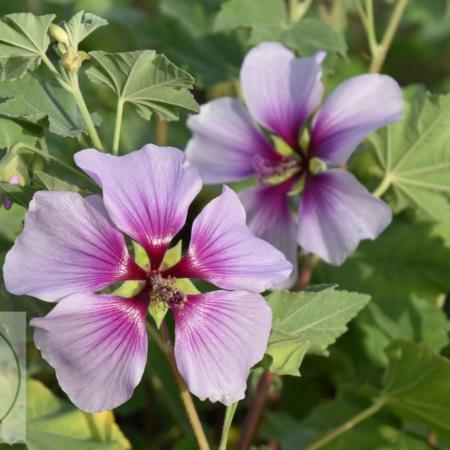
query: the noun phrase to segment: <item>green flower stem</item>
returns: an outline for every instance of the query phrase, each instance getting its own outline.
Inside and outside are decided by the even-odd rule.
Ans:
[[[116,116],[114,135],[113,144],[113,154],[118,156],[119,152],[120,138],[122,124],[123,112],[124,103],[122,99],[119,99],[117,103]]]
[[[16,367],[17,379],[17,384],[13,399],[11,404],[7,410],[0,419],[0,423],[4,421],[8,416],[11,412],[16,404],[19,395],[22,382],[22,374],[19,359],[17,354],[14,348],[8,338],[0,331],[0,336],[5,342],[11,351],[13,355]]]
[[[350,430],[362,422],[378,412],[386,403],[386,398],[382,397],[374,402],[371,406],[354,416],[350,419],[328,433],[318,440],[306,447],[305,450],[317,450],[332,441],[338,437],[342,434]]]
[[[361,18],[365,28],[368,40],[370,50],[372,57],[377,53],[379,47],[376,36],[374,17],[373,0],[366,0],[365,10],[360,2],[358,2],[358,7]]]
[[[391,178],[389,176],[385,176],[382,180],[378,187],[372,192],[372,195],[378,198],[380,198],[389,188],[392,182]]]
[[[223,426],[221,439],[220,443],[219,448],[218,450],[227,450],[227,445],[229,432],[231,427],[234,416],[239,402],[236,402],[231,405],[227,407]]]
[[[372,54],[372,59],[369,70],[370,73],[379,73],[384,63],[386,57],[399,26],[403,15],[406,8],[409,0],[398,0],[396,4],[381,42],[377,48],[375,54]],[[373,16],[372,21],[373,23]]]
[[[104,151],[104,148],[90,114],[79,86],[78,76],[75,72],[74,74],[70,74],[71,85],[72,89],[72,94],[76,102],[85,123],[92,142],[94,146],[97,150]]]
[[[191,395],[186,385],[177,368],[170,337],[166,324],[163,321],[161,328],[163,336],[162,338],[152,326],[148,324],[147,329],[149,333],[155,341],[167,359],[180,392],[180,396],[184,406],[198,444],[199,450],[211,450],[205,434]]]
[[[18,152],[22,149],[28,150],[56,163],[63,167],[67,170],[74,174],[78,177],[82,177],[92,185],[93,183],[91,179],[82,172],[74,168],[57,158],[33,146],[24,143],[18,142],[20,143],[14,144],[9,151],[13,154]]]

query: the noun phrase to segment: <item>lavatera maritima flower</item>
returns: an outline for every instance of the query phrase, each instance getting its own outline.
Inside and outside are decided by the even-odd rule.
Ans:
[[[321,52],[310,58],[295,58],[294,54],[279,43],[263,43],[250,51],[245,58],[240,75],[242,94],[245,105],[237,98],[226,97],[214,100],[202,106],[199,114],[191,117],[187,123],[193,135],[186,149],[188,158],[199,169],[202,180],[208,184],[239,181],[249,177],[256,177],[259,185],[241,191],[239,196],[247,211],[249,227],[260,237],[270,242],[283,252],[292,263],[296,265],[297,242],[306,252],[315,253],[330,264],[340,265],[363,239],[374,239],[387,227],[392,217],[389,207],[373,196],[349,172],[339,169],[344,165],[360,143],[370,132],[402,118],[403,103],[401,90],[396,82],[388,76],[373,74],[357,76],[340,84],[313,118],[309,132],[305,128],[305,124],[319,106],[322,98],[321,67],[325,54]],[[298,210],[298,214],[292,214],[292,207]],[[295,269],[290,280],[295,279]]]
[[[44,357],[54,368],[61,387],[79,408],[91,412],[114,408],[129,399],[142,376],[147,358],[146,320],[149,302],[165,302],[173,314],[175,323],[175,357],[178,368],[192,393],[200,398],[230,404],[244,397],[249,369],[264,356],[271,325],[271,311],[259,293],[286,279],[293,268],[284,255],[269,244],[253,235],[246,225],[245,211],[235,193],[227,187],[205,207],[193,222],[190,245],[181,260],[172,267],[164,267],[162,261],[172,239],[184,225],[189,206],[202,187],[201,180],[196,169],[187,162],[183,152],[175,148],[147,145],[140,150],[118,158],[89,148],[76,154],[75,161],[103,190],[103,195],[84,198],[73,192],[37,192],[27,212],[23,231],[6,257],[4,272],[7,289],[14,294],[26,294],[57,304],[46,317],[33,319],[31,323],[35,328],[35,342]],[[206,280],[222,289],[196,295],[187,295],[175,285],[176,278],[190,278]],[[124,280],[142,280],[142,291],[132,298],[97,293],[108,286]],[[147,269],[140,267],[129,254],[122,231],[147,251],[152,266]]]

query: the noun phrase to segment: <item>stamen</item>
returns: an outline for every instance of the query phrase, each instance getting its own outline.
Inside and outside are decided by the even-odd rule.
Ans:
[[[301,171],[301,165],[299,160],[291,158],[287,158],[276,164],[258,155],[254,158],[253,162],[257,175],[257,177],[261,184],[271,186],[283,183]]]
[[[150,302],[160,303],[164,303],[171,308],[179,308],[183,307],[187,300],[185,293],[176,287],[176,278],[163,278],[159,275],[153,275],[149,278],[150,290]]]

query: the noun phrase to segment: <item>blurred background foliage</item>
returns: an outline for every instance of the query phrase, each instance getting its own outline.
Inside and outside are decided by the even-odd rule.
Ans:
[[[268,407],[256,440],[265,449],[296,450],[366,407],[374,389],[382,389],[386,369],[398,355],[396,345],[404,345],[402,358],[411,358],[409,344],[391,344],[397,338],[425,345],[421,358],[439,358],[433,351],[449,357],[447,295],[450,290],[450,227],[448,223],[419,218],[408,209],[399,207],[399,214],[392,225],[377,241],[363,243],[355,254],[339,269],[320,263],[312,276],[315,283],[336,284],[345,289],[370,294],[373,300],[351,324],[349,330],[326,355],[308,355],[301,366],[301,378],[288,377],[276,378],[269,395]],[[366,37],[358,12],[357,0],[316,0],[296,26],[289,26],[283,0],[262,0],[255,10],[240,9],[236,18],[233,0],[1,0],[0,15],[16,12],[55,13],[58,21],[68,19],[82,9],[108,19],[109,26],[100,28],[83,42],[83,50],[127,51],[150,48],[161,52],[195,77],[195,96],[199,104],[221,95],[237,95],[239,70],[243,57],[250,47],[263,40],[280,40],[303,56],[324,48],[328,54],[324,83],[328,92],[344,79],[367,71],[370,61]],[[132,400],[115,411],[118,429],[110,413],[96,416],[85,415],[69,405],[57,384],[53,373],[32,346],[30,331],[29,366],[33,411],[30,419],[28,448],[32,450],[119,449],[192,450],[196,447],[166,361],[155,345],[151,346],[147,371]],[[450,0],[411,0],[382,70],[403,85],[422,85],[432,93],[450,92]],[[445,390],[444,377],[433,380],[423,388],[429,394],[428,407],[416,415],[407,410],[407,400],[401,399],[390,409],[381,412],[324,448],[332,449],[413,449],[450,448],[450,389]],[[120,150],[123,154],[150,142],[184,147],[190,136],[183,120],[163,124],[154,117],[150,122],[144,120],[130,107],[126,107]],[[81,80],[88,104],[102,119],[102,140],[111,146],[116,103],[107,87],[90,84],[83,74]],[[0,262],[22,227],[24,208],[15,204],[10,211],[0,210]],[[13,297],[0,285],[0,308],[4,310],[26,310],[30,317],[44,314],[50,306],[34,299]],[[80,142],[43,131],[50,154],[72,166],[72,154],[80,149]],[[197,403],[213,442],[218,440],[224,415],[224,407],[206,403]],[[359,152],[351,162],[352,169],[370,187],[376,187],[372,152]],[[36,155],[24,158],[27,165],[83,186],[84,181],[75,179],[61,167]],[[395,1],[374,0],[376,27],[381,36]],[[192,218],[207,200],[218,192],[219,187],[206,187],[189,213]],[[247,404],[243,401],[231,434],[231,449],[237,443]],[[249,390],[251,398],[260,373],[256,371],[251,377]],[[433,403],[447,409],[440,417],[434,418]],[[449,370],[448,360],[435,360],[436,365],[443,364],[445,375]],[[411,392],[412,399],[421,395]]]

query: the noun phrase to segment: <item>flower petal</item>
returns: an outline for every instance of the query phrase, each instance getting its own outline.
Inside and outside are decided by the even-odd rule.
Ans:
[[[146,314],[148,305],[145,301],[133,298],[129,299],[111,296],[86,293],[73,295],[65,298],[45,317],[32,319],[31,324],[35,329],[35,344],[41,351],[43,356],[55,369],[59,384],[76,406],[85,411],[98,412],[117,407],[128,400],[142,377],[147,358]]]
[[[188,297],[188,301],[183,308],[174,309],[176,337],[175,342],[175,356],[178,368],[191,392],[202,400],[208,399],[213,402],[219,401],[227,406],[244,398],[247,377],[251,367],[263,358],[267,346],[271,325],[271,311],[261,295],[242,291],[227,292],[222,290]]]
[[[261,292],[274,286],[286,280],[292,271],[292,265],[285,259],[284,255],[268,243],[254,236],[245,223],[246,218],[244,209],[237,196],[231,189],[225,186],[221,195],[211,201],[198,216],[193,223],[190,246],[186,254],[178,264],[167,270],[168,274],[179,277],[196,278],[203,279],[225,289],[243,289],[254,292]]]
[[[188,118],[188,126],[194,135],[186,147],[186,154],[189,161],[198,168],[203,181],[207,183],[220,183],[240,180],[255,174],[254,159],[257,155],[274,162],[280,159],[260,130],[256,127],[247,111],[238,99],[232,98],[219,98],[201,106],[200,114]]]
[[[266,128],[284,138],[289,145],[297,147],[299,131],[306,120],[319,105],[323,94],[323,87],[320,80],[321,72],[321,63],[326,54],[322,52],[310,58],[296,58],[292,52],[279,43],[270,42],[261,44],[251,50],[245,58],[240,74],[243,95],[251,115]]]
[[[343,263],[347,256],[355,250],[361,240],[366,239],[375,239],[390,223],[392,219],[392,213],[390,209],[385,203],[371,195],[350,173],[338,170],[321,173],[311,177],[307,181],[299,213],[299,242],[303,249],[316,254],[329,263],[337,265]]]
[[[290,186],[278,185],[279,186],[264,187],[264,186],[246,189],[239,192],[239,197],[247,213],[247,223],[250,229],[255,235],[268,242],[283,253],[294,268],[288,280],[273,288],[278,289],[282,289],[290,287],[294,283],[298,276],[297,267],[297,239],[298,229],[296,220],[290,208],[288,193]]]
[[[93,149],[83,150],[75,155],[76,164],[93,178],[103,189],[103,198],[107,209],[114,223],[124,232],[143,245],[149,254],[153,267],[158,268],[171,240],[184,224],[189,206],[201,188],[201,180],[196,169],[188,163],[182,151],[171,147],[160,147],[150,144],[137,151],[118,157],[99,152]]]
[[[112,224],[103,207],[100,196],[83,199],[77,192],[39,192],[35,194],[25,218],[25,228],[6,257],[4,268],[5,283],[9,292],[17,295],[28,294],[46,301],[54,301],[73,293],[99,290],[115,282],[130,279],[143,279],[146,275],[129,256],[123,236]]]
[[[327,100],[314,121],[310,148],[314,155],[330,163],[339,165],[345,163],[357,147],[369,133],[392,122],[402,119],[403,103],[402,91],[395,80],[388,76],[376,74],[367,74],[354,77],[340,84]]]

